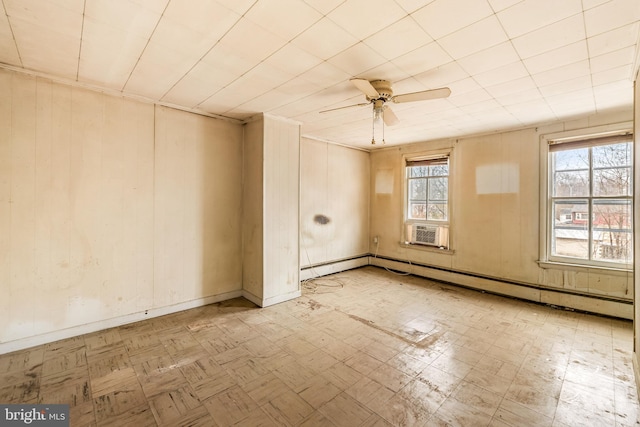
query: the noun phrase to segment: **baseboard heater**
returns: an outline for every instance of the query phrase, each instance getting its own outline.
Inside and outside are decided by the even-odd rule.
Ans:
[[[414,267],[420,267],[452,274],[460,275],[512,285],[550,292],[600,300],[605,301],[619,303],[629,305],[633,305],[633,301],[625,299],[606,296],[602,295],[586,294],[566,289],[562,289],[550,287],[523,282],[521,282],[473,273],[445,268],[437,266],[405,261],[390,257],[371,254],[370,256],[378,259],[390,261],[407,265],[409,268]],[[479,290],[474,287],[427,277],[428,279],[474,290]],[[485,292],[505,296],[504,294],[482,290]]]

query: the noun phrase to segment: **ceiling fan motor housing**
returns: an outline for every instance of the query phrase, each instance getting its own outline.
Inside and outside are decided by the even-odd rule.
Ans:
[[[373,87],[375,88],[378,93],[377,97],[366,96],[368,101],[379,100],[387,101],[392,98],[393,94],[392,86],[390,81],[385,80],[375,80],[370,82]]]

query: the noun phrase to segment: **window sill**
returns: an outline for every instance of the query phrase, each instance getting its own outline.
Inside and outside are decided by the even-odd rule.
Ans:
[[[416,244],[412,244],[405,242],[400,242],[400,246],[405,248],[416,249],[421,251],[430,252],[447,255],[455,255],[455,250],[450,249],[446,249],[438,247]]]
[[[625,274],[632,273],[633,269],[626,268],[622,267],[618,268],[614,267],[607,267],[592,265],[594,266],[553,261],[543,261],[539,260],[537,262],[540,267],[544,269],[561,269],[566,270],[586,272],[594,270],[609,273],[616,273]]]

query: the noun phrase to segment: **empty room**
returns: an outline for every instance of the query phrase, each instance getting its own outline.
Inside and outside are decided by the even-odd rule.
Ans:
[[[0,0],[0,426],[145,426],[631,426],[640,424],[638,392],[640,331],[635,300],[640,284],[633,271],[640,249],[634,225],[640,221],[635,136],[640,130],[640,1],[631,0]]]

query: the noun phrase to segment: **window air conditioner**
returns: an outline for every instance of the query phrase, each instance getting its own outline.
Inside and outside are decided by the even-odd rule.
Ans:
[[[411,228],[411,239],[410,243],[417,244],[436,246],[440,246],[440,240],[439,236],[440,232],[440,227],[433,225],[421,225],[413,224]]]

